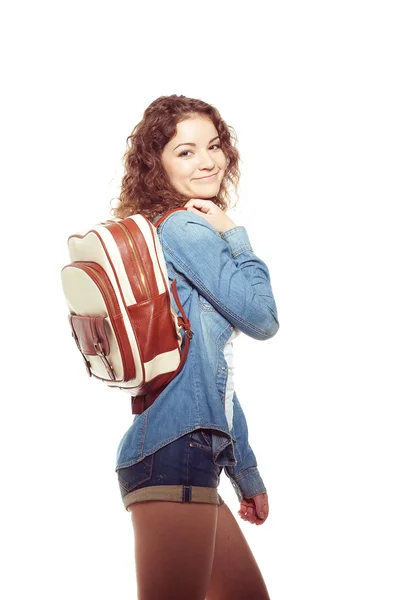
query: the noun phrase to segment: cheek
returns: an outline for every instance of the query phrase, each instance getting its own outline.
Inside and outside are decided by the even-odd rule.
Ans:
[[[176,189],[182,193],[186,193],[189,189],[191,184],[190,179],[193,171],[193,167],[188,164],[189,161],[182,161],[182,164],[175,164],[170,170],[169,178],[172,184]]]
[[[170,181],[178,182],[187,176],[191,171],[191,169],[187,162],[178,160],[171,159],[163,161],[162,162],[164,169],[167,174]]]
[[[189,161],[182,161],[182,163],[178,165],[176,165],[175,171],[175,175],[176,179],[180,179],[184,178],[188,176],[192,173],[193,169],[193,166],[189,165]]]
[[[222,167],[220,167],[224,170],[225,170],[228,164],[228,160],[226,156],[224,154],[221,158],[221,163]]]

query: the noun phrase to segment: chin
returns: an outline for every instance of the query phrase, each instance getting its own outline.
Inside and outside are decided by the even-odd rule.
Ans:
[[[208,190],[194,191],[192,196],[190,197],[192,198],[211,199],[216,197],[219,192],[219,187],[213,190]]]

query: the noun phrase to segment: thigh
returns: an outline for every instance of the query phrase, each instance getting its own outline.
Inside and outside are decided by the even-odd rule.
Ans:
[[[218,506],[211,504],[149,501],[130,504],[128,509],[131,513],[135,542],[135,553],[138,600],[204,600],[212,570],[214,549]]]
[[[248,598],[254,600],[269,600],[267,589],[258,565],[238,523],[227,505],[223,504],[218,510],[218,514],[213,565],[207,593],[206,600],[241,600]]]

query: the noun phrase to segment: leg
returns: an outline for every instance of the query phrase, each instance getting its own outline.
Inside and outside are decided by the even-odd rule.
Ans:
[[[131,514],[135,540],[135,551],[138,600],[204,600],[212,569],[218,506],[204,503],[183,503],[163,501],[134,502],[128,508]]]
[[[246,598],[253,600],[270,600],[266,586],[259,568],[248,544],[239,526],[227,505],[223,504],[218,509],[217,529],[215,542],[214,559],[211,576],[207,592],[206,600],[242,600]]]

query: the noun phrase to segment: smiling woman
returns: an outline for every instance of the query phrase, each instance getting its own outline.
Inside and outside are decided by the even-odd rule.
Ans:
[[[216,108],[201,100],[172,95],[158,98],[146,108],[142,119],[135,127],[127,139],[127,149],[124,155],[125,173],[122,182],[118,205],[111,213],[121,219],[139,212],[152,221],[168,209],[182,207],[188,199],[195,197],[211,199],[220,208],[225,211],[230,205],[229,187],[236,192],[240,175],[236,132],[232,126],[227,125]]]
[[[165,259],[170,284],[175,281],[179,297],[194,336],[183,368],[154,401],[138,414],[121,440],[117,452],[116,468],[123,505],[131,514],[135,540],[136,571],[139,600],[168,599],[219,600],[223,598],[269,600],[267,588],[251,550],[234,516],[217,491],[223,468],[231,482],[240,502],[239,516],[255,526],[265,523],[269,509],[267,492],[248,438],[247,422],[233,385],[232,340],[241,332],[257,340],[273,337],[279,327],[268,267],[253,251],[245,228],[234,223],[225,212],[230,205],[229,186],[237,187],[239,179],[239,153],[235,146],[236,137],[215,108],[203,101],[179,96],[159,97],[145,110],[143,119],[128,138],[129,147],[125,155],[126,173],[123,179],[119,205],[113,214],[121,218],[138,213],[157,223],[157,232]],[[158,218],[172,208],[186,208],[171,213],[163,219]],[[171,296],[173,310],[180,311]]]

